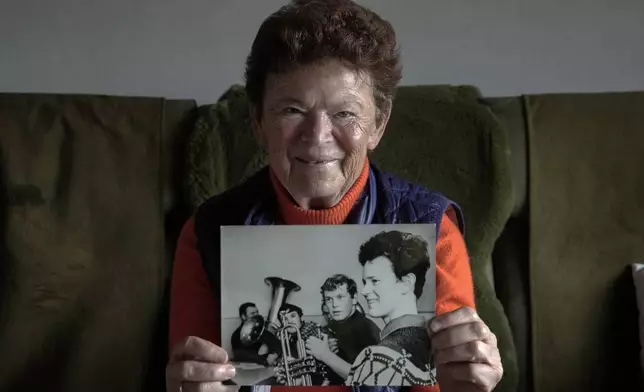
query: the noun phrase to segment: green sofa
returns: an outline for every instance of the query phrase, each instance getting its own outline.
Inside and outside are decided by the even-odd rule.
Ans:
[[[0,390],[98,391],[164,389],[164,366],[167,359],[167,310],[173,251],[181,226],[201,200],[241,181],[265,162],[265,155],[250,134],[243,89],[234,85],[216,104],[197,106],[194,101],[157,98],[40,94],[0,94]],[[506,375],[496,391],[573,391],[630,390],[639,381],[637,315],[632,284],[625,276],[627,264],[644,258],[644,179],[637,168],[644,167],[644,93],[569,94],[492,98],[483,98],[476,88],[465,86],[400,87],[387,134],[371,159],[381,167],[444,192],[462,205],[466,218],[466,240],[471,254],[478,309],[499,338]]]

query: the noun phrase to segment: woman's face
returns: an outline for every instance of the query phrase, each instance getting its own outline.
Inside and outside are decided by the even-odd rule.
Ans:
[[[352,186],[362,171],[368,150],[374,149],[380,140],[390,113],[381,113],[381,121],[377,124],[374,97],[369,78],[364,74],[356,72],[333,60],[318,64],[303,66],[289,73],[271,75],[267,78],[261,116],[253,116],[253,124],[255,131],[268,149],[269,163],[276,176],[299,205],[304,208],[327,208],[336,204]]]

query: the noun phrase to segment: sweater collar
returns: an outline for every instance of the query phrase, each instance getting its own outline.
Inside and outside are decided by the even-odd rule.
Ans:
[[[294,225],[339,224],[344,223],[363,191],[368,181],[369,175],[369,163],[366,158],[362,171],[354,184],[340,201],[334,206],[330,208],[318,210],[308,209],[301,208],[296,204],[291,196],[275,175],[271,169],[270,174],[271,183],[275,193],[278,204],[281,217],[286,224]]]

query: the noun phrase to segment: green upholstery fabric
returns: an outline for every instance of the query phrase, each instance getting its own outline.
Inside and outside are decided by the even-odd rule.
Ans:
[[[178,133],[171,129],[182,115],[175,110],[168,111],[165,99],[70,95],[23,94],[0,94],[0,364],[0,391],[121,391],[164,390],[164,371],[167,355],[167,320],[165,296],[170,274],[169,258],[164,247],[164,215],[162,190],[166,185],[162,159],[164,134]]]
[[[492,249],[511,212],[513,204],[507,135],[487,107],[478,102],[479,94],[477,89],[468,87],[429,86],[399,88],[388,128],[381,143],[370,158],[383,169],[442,192],[460,204],[464,211],[466,222],[466,240],[471,257],[478,311],[498,338],[506,374],[496,391],[515,391],[517,383],[517,367],[513,341],[507,319],[499,302],[496,298],[489,274]],[[187,191],[194,208],[207,198],[228,188],[266,164],[266,155],[257,143],[252,132],[248,115],[248,103],[242,86],[234,86],[215,104],[202,107],[190,143]]]
[[[644,259],[644,92],[627,93],[577,94],[555,94],[526,97],[526,112],[528,117],[530,172],[530,263],[535,391],[626,391],[643,390],[637,387],[639,371],[637,304],[629,264]]]
[[[188,168],[186,185],[187,197],[193,209],[210,197],[244,181],[248,177],[267,164],[267,155],[258,142],[253,133],[249,114],[249,106],[243,86],[235,85],[230,88],[220,99],[216,104],[202,106],[199,108],[194,131],[188,140]]]

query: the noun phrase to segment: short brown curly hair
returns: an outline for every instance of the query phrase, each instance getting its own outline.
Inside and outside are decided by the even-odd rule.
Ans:
[[[400,52],[393,27],[374,12],[349,0],[294,0],[289,4],[284,6],[265,20],[260,27],[247,58],[245,74],[247,94],[251,103],[257,107],[262,105],[266,79],[269,74],[287,72],[297,67],[331,59],[339,60],[357,71],[367,72],[373,84],[374,97],[379,115],[389,106],[394,97],[396,87],[401,78]]]

